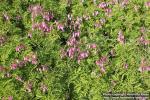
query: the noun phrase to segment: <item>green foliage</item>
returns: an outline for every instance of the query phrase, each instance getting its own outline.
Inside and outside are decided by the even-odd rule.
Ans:
[[[0,99],[12,96],[14,100],[103,100],[103,93],[111,91],[112,93],[121,92],[119,93],[130,92],[146,93],[150,92],[150,75],[149,71],[140,72],[138,69],[141,65],[141,61],[144,57],[148,63],[147,66],[149,66],[150,56],[150,42],[147,44],[143,44],[139,42],[140,36],[144,36],[145,40],[150,40],[150,8],[145,6],[146,0],[129,0],[128,4],[123,7],[119,4],[109,4],[108,7],[113,11],[107,15],[106,11],[98,6],[101,1],[96,1],[95,5],[92,0],[85,0],[81,2],[83,0],[72,0],[70,8],[71,10],[72,20],[75,21],[79,18],[82,20],[80,24],[82,26],[78,29],[68,28],[67,24],[68,0],[1,0],[0,3]],[[88,57],[83,59],[78,64],[78,57],[80,52],[76,52],[73,59],[69,58],[67,50],[72,47],[67,45],[69,39],[74,31],[79,31],[81,36],[77,38],[78,45],[74,45],[82,51],[88,51]],[[32,19],[32,13],[29,8],[30,6],[39,4],[45,12],[49,11],[53,13],[54,18],[47,22],[42,16],[42,14],[35,17],[33,22]],[[13,63],[18,63],[17,60],[24,61],[25,57],[37,55],[37,63],[32,62],[34,57],[24,65],[16,69],[12,69]],[[52,30],[45,32],[35,28],[33,31],[33,24],[44,22],[49,26],[52,26]],[[100,67],[95,62],[103,56],[107,55],[108,61],[104,65],[106,73],[102,73]],[[118,34],[121,29],[123,32],[124,40],[124,44],[121,44],[118,40]],[[61,51],[63,48],[67,52],[65,58],[61,57]],[[25,46],[18,52],[16,49],[21,43]],[[46,88],[45,93],[41,88],[41,84],[45,84]],[[89,44],[96,44],[96,48],[89,48]],[[58,24],[63,25],[64,31],[58,28]],[[96,11],[100,12],[97,16],[92,14]],[[110,52],[111,50],[115,50],[114,57]],[[144,32],[140,32],[142,27],[146,28]],[[39,69],[44,65],[48,69]],[[126,63],[129,68],[124,68]],[[104,0],[108,2],[112,0]],[[31,87],[31,91],[27,90]],[[73,27],[76,25],[73,22]],[[99,23],[99,26],[94,26]],[[16,78],[21,77],[21,80]],[[28,35],[32,34],[31,37]],[[8,16],[8,19],[5,17]]]

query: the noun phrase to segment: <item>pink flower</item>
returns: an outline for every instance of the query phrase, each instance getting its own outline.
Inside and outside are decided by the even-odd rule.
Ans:
[[[93,16],[96,16],[100,13],[98,11],[94,11]]]
[[[30,32],[28,35],[29,38],[32,38],[32,34]]]
[[[31,63],[36,65],[38,62],[37,63],[37,59],[36,55],[33,54],[31,60],[32,60]]]
[[[125,43],[125,39],[122,31],[119,31],[117,41],[118,39],[118,43],[119,41],[122,45],[123,44]]]
[[[150,44],[150,40],[146,40],[143,34],[139,39],[139,41],[141,44],[146,45]]]
[[[74,37],[79,37],[80,33],[81,32],[73,32],[73,37],[76,38]]]
[[[68,47],[69,46],[73,46],[77,44],[77,41],[75,37],[73,37],[69,38],[69,40],[67,42]]]
[[[105,2],[101,2],[98,6],[98,7],[103,9],[107,7],[109,5]]]
[[[32,21],[33,21],[35,17],[41,14],[42,14],[43,8],[43,7],[37,4],[38,5],[33,5],[29,6],[29,11],[31,12],[32,16]]]
[[[23,18],[19,15],[17,15],[16,18],[17,20],[21,20]]]
[[[150,66],[146,66],[142,67],[138,67],[140,68],[137,70],[141,71],[139,72],[150,71]]]
[[[113,5],[118,4],[119,0],[112,0],[108,3]]]
[[[32,26],[32,30],[34,30],[40,27],[38,26],[41,24],[37,23],[33,23]]]
[[[112,11],[112,9],[110,8],[106,8],[104,9],[106,13],[106,14],[110,14]]]
[[[149,1],[145,3],[146,8],[147,7],[150,7],[150,1]]]
[[[115,49],[112,49],[110,52],[110,56],[113,57],[115,56]]]
[[[16,63],[12,63],[14,64],[11,64],[11,69],[14,70],[18,68],[18,65]]]
[[[147,62],[146,59],[142,58],[139,69],[137,70],[141,71],[139,72],[150,71],[150,65],[149,67]]]
[[[97,47],[96,44],[92,43],[94,44],[90,44],[89,47],[89,48],[94,49]]]
[[[4,44],[5,43],[6,39],[4,36],[0,36],[0,46]]]
[[[36,65],[38,63],[37,58],[38,57],[34,54],[31,54],[24,57],[24,63],[30,62],[31,63]]]
[[[35,65],[38,63],[37,60],[32,60],[32,62],[31,63]]]
[[[129,0],[124,0],[121,4],[121,6],[124,6],[128,4],[129,2]]]
[[[84,15],[83,16],[83,17],[86,21],[90,19],[92,17]]]
[[[8,99],[9,100],[13,100],[13,96],[9,96]]]
[[[44,32],[50,32],[51,31],[47,24],[44,22],[43,22],[39,24],[39,30],[43,31]]]
[[[13,76],[11,74],[7,72],[8,73],[5,73],[4,77],[9,78]]]
[[[100,21],[102,25],[104,25],[106,21],[106,19],[105,18],[101,18]]]
[[[104,67],[104,65],[107,61],[109,59],[105,56],[102,56],[99,60],[96,61],[96,66],[97,64],[100,68],[101,72],[105,73],[106,71]]]
[[[72,47],[68,49],[67,52],[68,56],[72,59],[73,58],[76,51],[76,48],[74,47]]]
[[[95,22],[94,25],[95,28],[102,28],[102,24],[99,22]]]
[[[87,58],[89,54],[88,51],[82,51],[84,52],[80,52],[78,56],[78,63],[80,63],[80,60]]]
[[[25,62],[30,62],[31,60],[32,59],[28,56],[25,56],[24,59]]]
[[[140,30],[141,33],[145,33],[146,30],[145,27],[141,27]]]
[[[101,66],[105,65],[104,64],[104,62],[105,64],[108,58],[106,56],[102,56],[99,60],[96,61],[96,65]]]
[[[10,19],[8,15],[5,13],[3,15],[5,21],[8,21]]]
[[[126,69],[128,68],[128,64],[126,62],[124,65],[125,70]]]
[[[64,31],[64,28],[62,24],[58,24],[57,27],[58,30]]]
[[[140,97],[139,100],[147,100],[146,97]]]
[[[26,85],[26,90],[29,92],[31,92],[33,87],[31,82],[28,81]]]
[[[20,52],[20,51],[25,49],[25,46],[22,44],[18,45],[16,48],[16,52]]]
[[[106,69],[102,66],[101,65],[100,69],[102,73],[106,73]]]
[[[47,92],[48,91],[48,87],[44,84],[42,83],[40,88],[43,93]]]
[[[22,78],[20,76],[16,76],[16,80],[21,81],[19,82],[23,82]]]
[[[47,72],[48,70],[48,66],[44,65],[41,65],[42,69],[43,72]]]
[[[145,43],[145,38],[143,34],[139,39],[139,41],[141,44],[145,44],[144,41]]]
[[[43,14],[43,18],[48,21],[52,20],[53,18],[53,14],[52,14],[49,12],[44,12]]]
[[[27,63],[24,61],[19,61],[18,66],[18,67],[22,67]]]

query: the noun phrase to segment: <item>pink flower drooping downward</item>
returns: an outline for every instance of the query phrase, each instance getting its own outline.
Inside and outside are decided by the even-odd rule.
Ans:
[[[97,46],[94,42],[93,44],[91,44],[90,43],[89,48],[93,49],[97,48]]]
[[[49,12],[44,12],[42,15],[45,20],[49,21],[53,19],[53,14]]]
[[[146,45],[150,44],[150,40],[146,40],[143,34],[141,37],[140,35],[139,41],[141,44]]]
[[[108,59],[106,56],[102,56],[99,60],[96,61],[96,65],[98,65],[103,73],[105,73],[106,72],[104,66],[105,62],[106,63]]]
[[[71,36],[67,42],[67,45],[70,46],[74,46],[78,43],[77,42],[76,38],[72,36],[72,38]]]
[[[73,37],[75,38],[80,36],[80,32],[73,32]]]
[[[6,38],[4,36],[0,36],[0,46],[1,46],[6,42]]]
[[[48,91],[48,87],[44,84],[42,83],[40,88],[43,93],[46,93]]]
[[[80,52],[78,56],[78,63],[80,63],[80,60],[87,58],[89,54],[88,51],[82,51],[84,52]]]
[[[141,61],[141,62],[140,66],[138,70],[141,72],[148,71],[150,71],[150,67],[147,63],[146,59],[143,58]]]
[[[35,65],[38,63],[37,58],[38,57],[34,54],[30,54],[24,57],[24,62],[27,63],[29,62]]]
[[[9,100],[13,100],[13,96],[9,96],[8,99]]]
[[[119,41],[122,45],[123,44],[125,43],[125,39],[122,31],[119,31],[117,41],[118,39],[118,43]]]
[[[105,2],[101,2],[98,6],[98,7],[103,9],[107,7],[109,5]]]
[[[19,52],[25,49],[25,46],[22,44],[18,45],[16,48],[16,52]]]
[[[42,14],[43,8],[41,5],[37,4],[38,5],[30,5],[29,8],[30,13],[31,11],[32,19],[32,23],[34,19],[36,16],[37,16]]]
[[[33,87],[33,84],[32,83],[28,81],[25,86],[26,90],[29,92],[31,92]]]
[[[50,32],[51,30],[51,29],[45,22],[41,22],[39,25],[38,29],[39,27],[39,31],[40,30],[44,32]]]
[[[10,19],[7,13],[4,13],[3,16],[4,20],[7,21]]]
[[[150,7],[150,1],[149,1],[145,3],[146,8],[147,7]]]
[[[62,24],[58,24],[57,27],[58,30],[64,31],[64,26]]]
[[[67,52],[69,58],[70,56],[71,60],[74,56],[76,51],[76,48],[74,47],[69,47],[71,48],[68,48]]]

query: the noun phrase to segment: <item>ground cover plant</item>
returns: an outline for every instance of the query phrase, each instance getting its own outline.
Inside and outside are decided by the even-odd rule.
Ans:
[[[5,100],[103,100],[103,93],[109,92],[114,93],[150,93],[150,26],[150,0],[1,0],[0,3],[0,99]]]

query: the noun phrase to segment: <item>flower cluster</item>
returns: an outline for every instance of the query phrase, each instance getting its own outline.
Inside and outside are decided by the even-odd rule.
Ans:
[[[19,61],[17,58],[11,65],[12,66],[10,66],[12,70],[14,70],[18,68],[20,68],[24,66],[25,66],[26,62],[22,60],[23,61]]]
[[[31,12],[32,18],[31,17],[32,23],[32,30],[38,29],[39,30],[45,33],[46,32],[50,32],[51,31],[53,27],[52,26],[48,26],[47,22],[48,22],[54,18],[54,16],[52,12],[44,11],[43,7],[40,5],[32,5],[30,6],[29,7],[29,11]],[[39,16],[40,15],[41,15],[45,21],[39,23],[34,21],[35,17]]]
[[[37,18],[37,16],[42,14],[43,10],[43,7],[41,5],[37,4],[38,5],[30,5],[28,9],[31,13],[32,19],[32,23],[34,20],[36,16]]]
[[[119,43],[124,44],[125,42],[125,38],[122,31],[120,30],[118,34],[118,38],[117,39]]]
[[[48,91],[48,87],[43,83],[42,82],[40,88],[43,93],[46,93]]]
[[[12,63],[10,67],[11,67],[12,70],[14,70],[18,68],[20,68],[24,66],[28,63],[30,63],[36,65],[38,63],[37,58],[38,57],[34,54],[30,54],[30,55],[25,56],[23,60],[19,60],[17,59]]]
[[[90,43],[89,48],[94,49],[98,48],[96,47],[98,46],[94,43],[92,44],[91,45]]]
[[[141,35],[139,38],[140,45],[141,44],[146,45],[150,44],[150,40],[146,40],[144,35]]]
[[[18,76],[16,76],[15,79],[21,82],[25,82],[22,80],[22,77]]]
[[[4,36],[0,36],[0,46],[1,46],[5,43],[6,39]]]
[[[31,54],[28,55],[24,57],[24,61],[26,62],[30,62],[32,64],[36,65],[38,63],[37,58],[37,56],[36,55],[31,53]]]
[[[7,13],[4,13],[3,16],[4,21],[6,21],[10,20],[10,18]]]
[[[112,10],[113,9],[109,8],[109,4],[105,2],[101,2],[98,6],[98,8],[100,8],[105,12],[106,16],[112,16],[110,15],[112,11]]]
[[[33,87],[33,83],[31,81],[27,81],[29,82],[26,82],[24,86],[27,91],[30,92],[32,91]]]
[[[89,56],[89,52],[87,51],[81,51],[83,52],[79,52],[78,59],[78,63],[80,63],[80,60],[87,58]]]
[[[105,73],[106,71],[104,67],[104,64],[108,61],[108,57],[107,56],[103,56],[98,60],[96,62],[96,66],[97,64],[100,68],[101,72]]]
[[[16,48],[16,52],[20,52],[25,49],[25,45],[21,44],[19,44]]]
[[[150,1],[147,1],[145,4],[146,7],[150,7]]]
[[[47,22],[48,21],[52,20],[54,16],[53,17],[53,13],[49,12],[44,12],[43,14],[42,12],[43,20],[44,18]]]
[[[37,71],[41,72],[39,73],[46,72],[48,71],[48,66],[45,65],[41,65],[41,66],[37,68]]]
[[[147,62],[146,59],[142,58],[141,61],[141,62],[140,66],[138,70],[141,72],[148,71],[150,71],[150,67]]]
[[[58,24],[57,22],[57,29],[63,31],[64,33],[64,26],[62,24]]]

